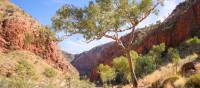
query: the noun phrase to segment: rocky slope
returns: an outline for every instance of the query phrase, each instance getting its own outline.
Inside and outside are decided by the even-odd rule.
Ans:
[[[96,86],[94,85],[88,81],[82,80],[80,80],[78,74],[72,74],[68,72],[64,72],[57,69],[48,64],[45,60],[31,52],[27,51],[19,50],[15,50],[17,51],[12,51],[8,53],[0,53],[0,88],[93,88]]]
[[[46,62],[52,66],[62,71],[73,74],[78,74],[75,68],[68,62],[66,60],[61,51],[57,46],[58,41],[53,33],[54,32],[51,32],[49,28],[42,26],[37,21],[27,14],[22,10],[13,4],[8,0],[1,0],[0,3],[0,52],[4,53],[8,53],[13,51],[16,50],[22,50],[29,51],[39,56],[45,60],[45,62]]]
[[[138,52],[139,53],[144,53],[148,51],[152,46],[160,43],[164,43],[168,46],[176,46],[180,44],[180,43],[193,36],[198,36],[199,38],[200,28],[200,1],[198,0],[186,0],[188,1],[182,3],[176,7],[176,8],[171,14],[163,23],[159,23],[155,25],[145,28],[136,31],[134,34],[136,37],[132,49]],[[123,55],[122,51],[121,50],[114,41],[109,43],[105,44],[94,48],[86,52],[84,52],[75,56],[75,58],[72,62],[73,65],[77,68],[81,75],[88,75],[92,80],[96,80],[94,79],[97,78],[96,70],[95,70],[97,65],[101,63],[103,63],[110,64],[110,63],[114,57],[117,57]],[[127,40],[131,38],[130,34],[127,35],[121,38],[125,45]]]

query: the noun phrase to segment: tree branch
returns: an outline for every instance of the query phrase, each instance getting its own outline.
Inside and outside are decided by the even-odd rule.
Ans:
[[[148,17],[152,12],[154,9],[155,11],[155,9],[159,4],[160,3],[156,3],[153,7],[154,8],[152,8],[146,13],[145,13],[144,17],[142,17],[139,21],[138,20],[132,28],[131,35],[130,34],[131,38],[131,39],[128,45],[129,50],[131,47],[131,45],[135,38],[134,34],[135,28],[138,24]]]
[[[159,5],[158,1],[153,7],[154,8],[152,8],[146,13],[145,13],[144,17],[143,17],[135,24],[137,25],[149,16],[154,9],[155,11],[155,8]]]

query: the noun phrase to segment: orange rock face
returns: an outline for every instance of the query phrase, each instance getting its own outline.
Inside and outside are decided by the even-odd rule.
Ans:
[[[5,53],[15,50],[24,50],[32,52],[41,57],[48,63],[56,68],[57,68],[63,71],[71,71],[75,70],[76,71],[70,63],[66,61],[66,60],[62,54],[61,50],[57,47],[57,42],[51,39],[53,37],[47,32],[42,33],[41,30],[43,27],[37,21],[30,17],[26,15],[21,14],[21,12],[14,10],[16,9],[10,10],[9,10],[0,6],[0,14],[2,14],[5,16],[1,18],[0,19],[0,52],[4,52]]]
[[[200,32],[200,1],[198,0],[189,0],[189,1],[182,3],[179,5],[177,7],[167,19],[162,23],[157,25],[156,27],[143,29],[137,31],[136,30],[134,34],[136,38],[135,37],[135,42],[142,41],[138,43],[133,43],[133,45],[132,49],[138,52],[138,53],[142,53],[148,51],[152,46],[157,44],[164,43],[168,46],[176,46],[190,37],[195,35],[195,36],[200,36],[200,35],[196,35],[195,34],[196,32]],[[97,47],[90,50],[86,52],[76,55],[74,60],[72,63],[78,70],[80,73],[80,75],[88,75],[92,81],[97,80],[98,76],[95,69],[101,63],[109,64],[111,63],[113,58],[116,57],[123,55],[123,53],[119,47],[117,46],[115,42],[111,42]],[[127,42],[130,37],[130,34],[127,35],[121,38],[124,44],[126,44],[126,40]]]

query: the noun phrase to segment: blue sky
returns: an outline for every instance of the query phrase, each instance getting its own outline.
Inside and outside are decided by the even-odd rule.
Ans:
[[[87,5],[90,0],[11,0],[11,1],[24,10],[44,25],[51,25],[51,17],[55,15],[56,12],[62,5],[67,4],[72,4],[76,6],[83,7]],[[80,36],[82,35],[75,35],[71,37],[70,37],[59,43],[60,48],[63,50],[73,54],[82,53],[80,52],[86,51],[96,46],[112,41],[112,40],[104,38],[100,40],[91,42],[89,43],[84,42],[84,39]],[[160,9],[159,16],[151,15],[145,20],[136,27],[143,27],[152,23],[154,23],[158,20],[163,20],[171,13],[178,3],[182,2],[184,0],[167,0],[164,7],[157,7]],[[60,33],[57,35],[61,35],[64,33]]]

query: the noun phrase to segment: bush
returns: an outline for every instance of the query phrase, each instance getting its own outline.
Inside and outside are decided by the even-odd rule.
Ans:
[[[171,60],[174,64],[178,63],[178,62],[180,59],[179,51],[178,50],[173,48],[169,48],[168,51],[168,55],[169,55]]]
[[[28,76],[28,78],[35,75],[35,72],[32,65],[27,62],[28,61],[21,59],[23,60],[18,61],[18,63],[16,67],[16,68],[17,75],[19,75],[19,77],[23,78],[27,78]]]
[[[100,64],[97,69],[99,74],[100,74],[101,79],[103,82],[104,83],[109,82],[114,79],[116,75],[114,69],[107,65],[101,64]]]
[[[166,49],[166,47],[164,43],[159,44],[161,45],[154,45],[150,51],[145,55],[144,56],[140,56],[136,61],[135,70],[137,76],[141,77],[146,75],[152,72],[164,62],[162,59],[162,55]]]
[[[131,79],[131,76],[130,69],[128,61],[128,58],[127,58],[123,56],[119,56],[121,57],[114,58],[112,64],[113,68],[116,70],[117,74],[117,79],[116,77],[117,81],[125,83],[125,82],[129,81],[130,83]],[[136,61],[139,57],[138,53],[134,51],[130,51],[130,54],[132,58],[132,64],[134,64],[135,66]]]
[[[200,38],[196,37],[192,38],[191,38],[186,41],[186,44],[190,44],[188,45],[195,44],[200,44]]]
[[[136,63],[135,67],[135,71],[137,76],[141,77],[148,74],[152,72],[156,69],[156,66],[155,61],[154,61],[152,56],[143,56],[139,58]]]
[[[175,68],[177,74],[177,69],[178,71],[177,67],[179,66],[177,66],[180,59],[180,56],[178,50],[173,48],[169,48],[168,51],[168,55],[169,55],[172,62],[175,66],[176,70]]]
[[[116,81],[120,83],[123,82],[123,83],[127,81],[130,81],[131,80],[131,76],[130,69],[128,63],[128,59],[126,57],[122,56],[120,57],[116,57],[118,58],[113,59],[112,65],[115,70],[117,74],[117,79],[116,77],[117,80]]]
[[[123,56],[119,57],[118,57],[113,60],[112,64],[113,68],[116,68],[114,69],[118,72],[125,73],[129,73],[130,71],[127,58]]]
[[[187,87],[185,88],[200,88],[200,74],[193,74],[195,75],[190,76],[188,80],[187,81],[185,86]]]
[[[46,68],[44,74],[45,76],[49,78],[54,77],[55,77],[57,73],[56,72],[53,68]]]
[[[154,59],[156,63],[154,64],[159,64],[163,63],[162,58],[161,60],[163,52],[166,50],[166,47],[164,43],[159,44],[161,45],[154,45],[147,55],[152,57],[153,61]]]

